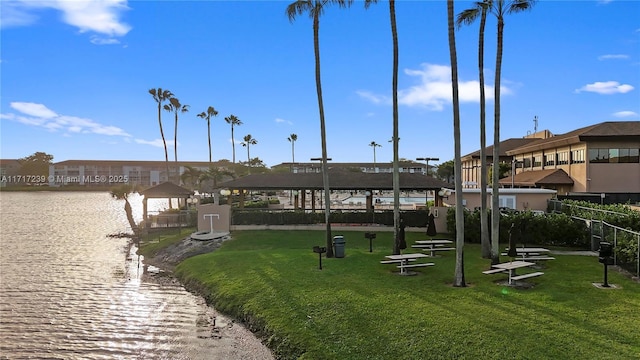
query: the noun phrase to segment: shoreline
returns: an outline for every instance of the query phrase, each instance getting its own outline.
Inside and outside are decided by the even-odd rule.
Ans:
[[[201,306],[206,308],[207,317],[198,323],[204,327],[198,336],[198,340],[213,341],[209,352],[204,358],[213,359],[272,360],[276,359],[275,352],[264,343],[267,338],[265,330],[250,319],[243,319],[231,314],[222,313],[216,309],[208,290],[204,285],[196,282],[187,282],[177,277],[174,271],[176,266],[187,258],[212,252],[218,249],[224,241],[229,240],[230,237],[220,240],[202,241],[192,240],[187,236],[176,243],[159,250],[152,258],[141,255],[144,269],[141,280],[156,283],[160,285],[180,286],[201,300]],[[140,252],[132,240],[130,245],[136,248],[136,254]]]

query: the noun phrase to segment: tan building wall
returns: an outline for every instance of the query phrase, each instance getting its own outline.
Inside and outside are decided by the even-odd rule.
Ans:
[[[640,192],[640,164],[635,164],[631,163],[625,164],[604,164],[589,164],[589,174],[587,180],[588,183],[587,192],[598,193],[605,192],[621,192],[620,184],[625,184],[623,192]]]
[[[509,207],[520,211],[531,210],[537,210],[546,211],[547,207],[547,202],[556,195],[557,191],[548,189],[519,189],[501,188],[499,191],[499,196],[502,200],[501,207]],[[463,189],[463,205],[468,209],[472,210],[481,206],[481,196],[480,189]],[[455,191],[448,198],[444,200],[444,203],[451,206],[455,206],[456,198]],[[487,190],[487,204],[491,208],[491,189]]]

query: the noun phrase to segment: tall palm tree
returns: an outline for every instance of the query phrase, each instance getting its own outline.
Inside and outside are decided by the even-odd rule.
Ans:
[[[373,147],[373,165],[374,171],[375,173],[376,163],[376,147],[380,147],[383,146],[379,144],[374,141],[373,141],[368,145],[372,147]]]
[[[456,21],[458,27],[471,24],[480,16],[478,57],[479,79],[480,103],[480,177],[481,199],[481,252],[482,258],[491,258],[491,246],[489,236],[489,230],[487,214],[487,175],[486,152],[486,101],[485,90],[484,67],[484,34],[488,7],[489,8],[493,0],[485,0],[483,1],[475,2],[472,8],[465,10],[458,14]]]
[[[169,104],[164,104],[164,109],[169,112],[173,112],[175,114],[174,139],[174,159],[176,167],[176,178],[178,185],[180,182],[180,177],[178,164],[177,149],[178,118],[178,114],[181,112],[184,113],[189,111],[189,105],[185,105],[181,104],[179,100],[175,97],[171,97],[169,100]]]
[[[232,113],[229,117],[225,117],[225,121],[229,124],[231,125],[231,137],[232,145],[233,159],[233,163],[235,163],[235,148],[234,131],[234,127],[242,125],[242,121],[234,115]]]
[[[197,115],[199,117],[207,120],[208,136],[209,159],[209,161],[210,165],[212,161],[211,141],[210,130],[210,121],[211,117],[214,117],[218,115],[218,113],[213,106],[209,106],[206,112],[203,112]]]
[[[247,148],[247,165],[249,169],[249,174],[250,172],[251,163],[250,152],[250,147],[251,145],[255,145],[259,142],[254,138],[253,138],[251,134],[247,134],[243,139],[242,146]]]
[[[462,187],[461,170],[462,166],[461,159],[461,149],[459,99],[459,91],[457,67],[457,59],[454,24],[454,7],[453,0],[447,0],[448,28],[449,48],[450,52],[451,70],[452,92],[453,119],[454,137],[454,149],[455,177],[455,188],[456,194],[462,194]],[[463,254],[464,244],[464,210],[462,200],[462,196],[456,196],[455,219],[456,217],[456,260],[454,280],[453,285],[457,287],[466,287],[464,272],[464,258]]]
[[[153,99],[157,102],[158,106],[158,119],[161,136],[163,142],[165,157],[166,168],[167,174],[167,180],[169,180],[169,174],[168,151],[166,141],[164,134],[162,122],[161,117],[161,113],[164,102],[169,100],[174,95],[168,90],[160,88],[155,89],[150,89],[148,92],[152,95]]]
[[[494,93],[494,133],[493,156],[493,169],[499,169],[500,120],[500,112],[501,76],[503,45],[504,19],[504,15],[530,10],[534,5],[537,0],[493,0],[488,8],[490,13],[497,17],[497,46],[495,76]],[[491,259],[493,265],[499,262],[499,230],[500,214],[498,210],[499,206],[499,171],[492,171],[492,210],[491,243]]]
[[[332,245],[330,218],[330,192],[327,159],[326,137],[324,111],[321,82],[320,61],[319,36],[319,20],[326,6],[333,4],[343,8],[349,6],[354,1],[350,0],[297,0],[287,6],[286,10],[286,14],[292,23],[297,16],[307,12],[313,21],[314,51],[315,59],[315,71],[316,89],[318,101],[321,133],[322,161],[323,189],[324,187],[325,207],[326,241],[326,256],[330,258],[334,256]]]
[[[400,203],[399,170],[399,126],[398,103],[398,59],[399,55],[398,44],[398,39],[395,8],[395,0],[389,0],[390,23],[392,36],[393,54],[392,87],[393,128],[393,133],[391,141],[393,144],[393,192],[394,202],[393,207],[394,229],[394,241],[393,254],[400,254]],[[365,8],[367,8],[372,4],[377,2],[377,0],[365,0]]]
[[[291,142],[292,150],[292,164],[295,163],[295,150],[294,146],[296,141],[297,141],[297,134],[293,133],[286,139],[290,142]]]

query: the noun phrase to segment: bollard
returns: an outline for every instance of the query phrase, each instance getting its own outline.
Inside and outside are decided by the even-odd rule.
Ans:
[[[316,253],[318,253],[319,257],[319,270],[322,270],[322,254],[326,252],[326,247],[313,246],[313,252]]]
[[[369,251],[371,254],[372,250],[372,240],[376,238],[376,233],[372,233],[366,232],[364,236],[365,238],[369,239],[369,245],[370,243]]]

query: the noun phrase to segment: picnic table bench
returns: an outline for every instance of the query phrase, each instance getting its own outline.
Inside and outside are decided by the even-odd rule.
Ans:
[[[400,270],[400,275],[407,275],[411,274],[406,270],[409,268],[423,267],[436,265],[433,263],[415,263],[409,264],[409,262],[414,261],[420,258],[429,257],[425,254],[421,253],[412,253],[410,254],[403,254],[389,255],[385,256],[386,260],[382,260],[381,263],[398,263],[397,268],[401,269]]]
[[[528,278],[540,276],[544,274],[543,272],[534,272],[520,275],[516,275],[516,269],[528,267],[535,265],[535,263],[523,261],[514,261],[510,262],[492,265],[492,269],[483,271],[484,274],[492,274],[506,272],[508,273],[508,285],[514,285],[514,281],[520,280]]]

